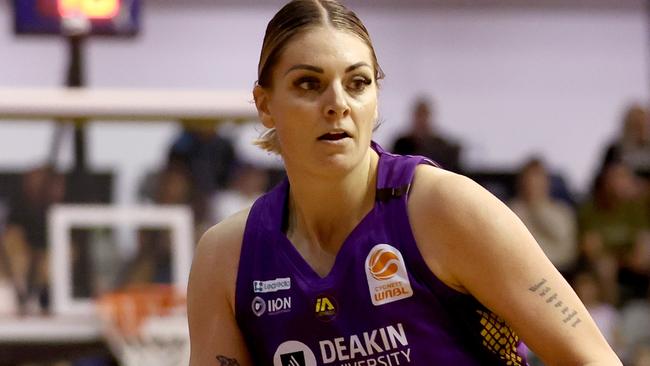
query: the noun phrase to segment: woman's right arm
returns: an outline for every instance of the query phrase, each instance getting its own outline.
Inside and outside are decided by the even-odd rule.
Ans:
[[[244,228],[249,211],[243,211],[216,225],[206,232],[200,240],[195,254],[188,286],[188,316],[191,346],[190,366],[248,366],[252,365],[243,337],[235,319],[234,303],[237,273]]]

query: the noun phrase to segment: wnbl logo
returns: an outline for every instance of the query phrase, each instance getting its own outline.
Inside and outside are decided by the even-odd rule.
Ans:
[[[380,249],[373,250],[368,261],[368,268],[372,277],[378,280],[387,280],[393,277],[397,273],[400,264],[400,260],[396,252],[385,248],[378,248]]]
[[[404,259],[398,249],[388,244],[376,244],[370,251],[365,262],[365,269],[371,298],[373,305],[378,306],[410,297],[413,293]]]

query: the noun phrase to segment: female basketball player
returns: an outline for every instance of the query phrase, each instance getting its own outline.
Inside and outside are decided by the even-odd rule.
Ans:
[[[269,130],[259,142],[264,148],[280,153],[285,162],[288,179],[246,210],[214,226],[199,242],[189,286],[188,299],[192,366],[229,365],[319,366],[326,365],[390,366],[397,365],[526,365],[519,337],[549,365],[621,365],[579,300],[518,219],[501,202],[467,178],[439,169],[424,158],[388,154],[370,140],[377,116],[378,79],[382,76],[368,33],[355,14],[332,0],[295,0],[281,9],[269,23],[262,48],[257,85],[253,92],[260,119]]]

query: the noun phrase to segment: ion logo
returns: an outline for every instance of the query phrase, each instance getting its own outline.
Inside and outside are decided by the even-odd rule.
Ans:
[[[266,314],[273,315],[288,312],[291,310],[291,297],[284,297],[266,300],[258,296],[253,299],[251,306],[252,310],[255,315],[259,317],[266,313]]]
[[[400,252],[394,247],[388,244],[376,244],[370,251],[366,259],[365,268],[372,303],[376,306],[385,304],[409,297],[413,294],[403,258]]]
[[[331,321],[336,317],[338,305],[334,297],[327,295],[322,295],[317,297],[315,304],[315,312],[316,316],[319,320],[326,321]]]
[[[252,303],[251,307],[254,314],[259,317],[259,316],[263,315],[266,310],[266,305],[265,301],[261,298],[259,297],[255,297],[252,302]]]
[[[291,340],[293,341],[287,341],[279,345],[273,357],[273,366],[317,366],[315,355],[308,346],[301,342]]]

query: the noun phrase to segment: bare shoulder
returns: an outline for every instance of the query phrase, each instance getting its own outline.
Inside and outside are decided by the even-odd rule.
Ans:
[[[227,218],[206,231],[199,241],[197,250],[208,255],[213,254],[228,255],[235,251],[239,251],[241,246],[241,242],[243,235],[250,208],[247,208]]]
[[[492,237],[517,232],[522,236],[527,234],[521,227],[519,220],[501,201],[471,179],[467,177],[427,165],[420,165],[416,169],[412,190],[409,200],[408,211],[414,235],[424,259],[437,277],[450,286],[462,292],[468,292],[456,272],[465,268],[467,258],[478,253],[489,253],[499,248],[492,247],[504,241],[498,240],[484,240]]]
[[[231,216],[207,230],[200,239],[195,253],[190,285],[194,282],[204,282],[225,291],[229,302],[233,304],[239,259],[246,222],[250,207]]]
[[[236,322],[234,304],[236,281],[243,236],[248,215],[250,208],[232,216],[211,228],[200,239],[194,258],[188,286],[187,302],[191,349],[190,365],[215,365],[215,357],[222,365],[221,359],[243,366],[252,365],[243,336]]]
[[[586,309],[570,286],[553,266],[521,221],[504,203],[468,178],[429,166],[419,166],[416,171],[408,207],[409,218],[418,247],[431,271],[441,280],[453,288],[470,294],[492,311],[505,320],[540,357],[548,364],[595,364],[621,365],[602,336]]]
[[[486,230],[499,228],[494,224],[515,224],[519,221],[509,208],[496,197],[468,177],[430,166],[420,165],[416,170],[414,181],[409,202],[409,212],[415,220],[422,218],[437,229],[444,229],[439,231],[441,235],[448,234],[452,235],[465,234],[470,234],[481,228]]]
[[[410,195],[416,198],[411,205],[415,202],[416,208],[426,211],[435,210],[437,215],[441,215],[446,219],[457,219],[477,209],[487,204],[491,206],[503,204],[499,200],[486,190],[468,177],[427,165],[419,165],[416,169],[413,187]]]

